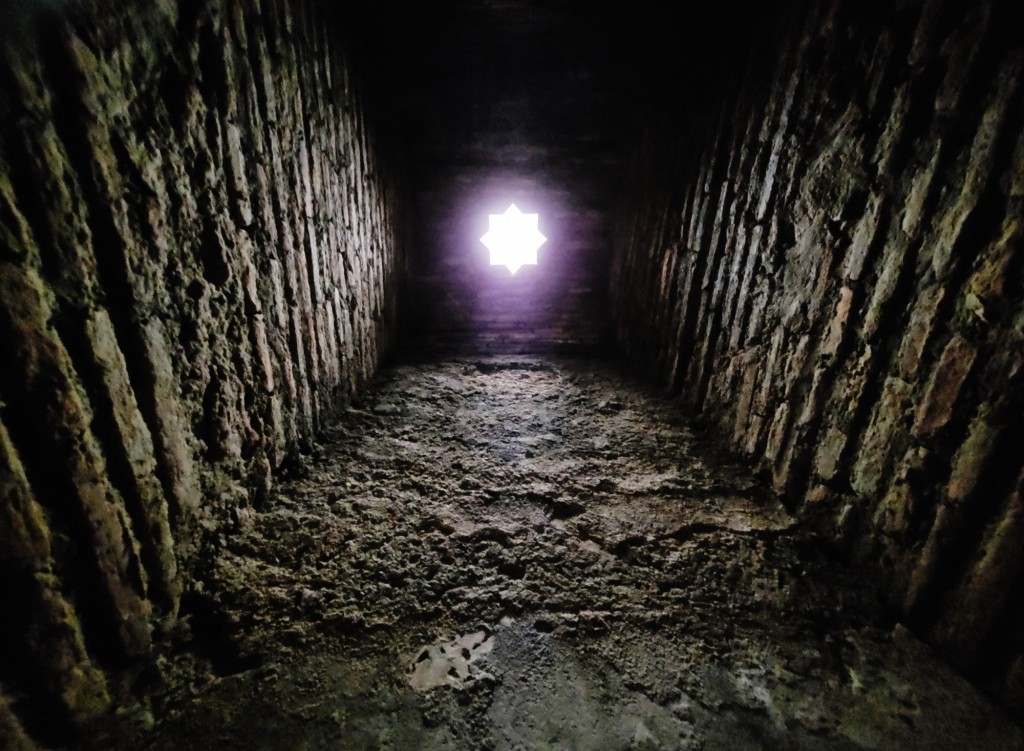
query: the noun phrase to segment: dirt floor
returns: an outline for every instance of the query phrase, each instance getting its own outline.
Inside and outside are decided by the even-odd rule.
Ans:
[[[124,749],[498,749],[1024,749],[1020,729],[910,635],[881,621],[868,582],[858,585],[746,470],[722,460],[673,408],[609,363],[562,359],[490,358],[401,367],[385,372],[293,477],[281,482],[264,510],[240,512],[199,592],[188,596],[174,651],[150,674],[145,707],[125,710],[119,727],[92,747]]]

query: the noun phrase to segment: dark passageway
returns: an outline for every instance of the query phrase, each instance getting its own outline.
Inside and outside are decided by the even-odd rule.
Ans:
[[[842,749],[1024,748],[1024,382],[1024,9],[1010,0],[649,3],[513,0],[411,2],[17,0],[0,10],[0,749]],[[480,239],[495,236],[511,203],[531,222],[536,260],[511,272]]]

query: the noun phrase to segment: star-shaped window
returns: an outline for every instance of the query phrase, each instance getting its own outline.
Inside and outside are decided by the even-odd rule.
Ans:
[[[480,240],[490,250],[490,265],[505,265],[513,275],[524,265],[537,265],[537,249],[545,243],[547,238],[538,231],[538,214],[523,214],[513,202],[503,214],[489,214],[489,230]]]

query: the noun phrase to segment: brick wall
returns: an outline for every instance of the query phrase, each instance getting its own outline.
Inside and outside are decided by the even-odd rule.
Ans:
[[[656,123],[638,148],[628,192],[616,219],[612,292],[618,337],[629,353],[652,366],[692,411],[705,417],[731,446],[759,465],[796,506],[827,518],[835,535],[882,565],[889,598],[899,616],[1024,712],[1024,508],[1021,495],[1024,478],[1024,301],[1022,269],[1024,234],[1024,95],[1022,88],[1024,24],[1019,6],[1008,2],[866,3],[840,0],[826,4],[794,2],[775,28],[765,28],[740,67],[719,59],[722,69],[744,72],[719,80],[719,96],[706,115]]]
[[[392,340],[400,243],[391,173],[378,161],[355,82],[329,23],[309,3],[278,0],[219,0],[208,3],[147,2],[129,13],[98,3],[35,16],[25,2],[5,20],[0,117],[0,489],[0,576],[6,597],[26,606],[4,616],[0,636],[0,736],[60,743],[110,704],[107,671],[149,654],[155,628],[172,619],[201,549],[217,542],[217,531],[235,508],[262,500],[274,471],[306,443],[371,372]]]

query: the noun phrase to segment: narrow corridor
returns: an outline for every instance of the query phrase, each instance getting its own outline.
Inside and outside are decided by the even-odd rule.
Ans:
[[[810,522],[797,523],[771,494],[685,422],[675,405],[655,395],[613,362],[490,356],[386,369],[301,466],[294,466],[260,510],[240,508],[176,625],[177,653],[138,681],[149,697],[107,734],[110,748],[209,749],[726,749],[1020,749],[1020,730],[909,633],[886,622],[863,574],[858,585],[814,538]]]

